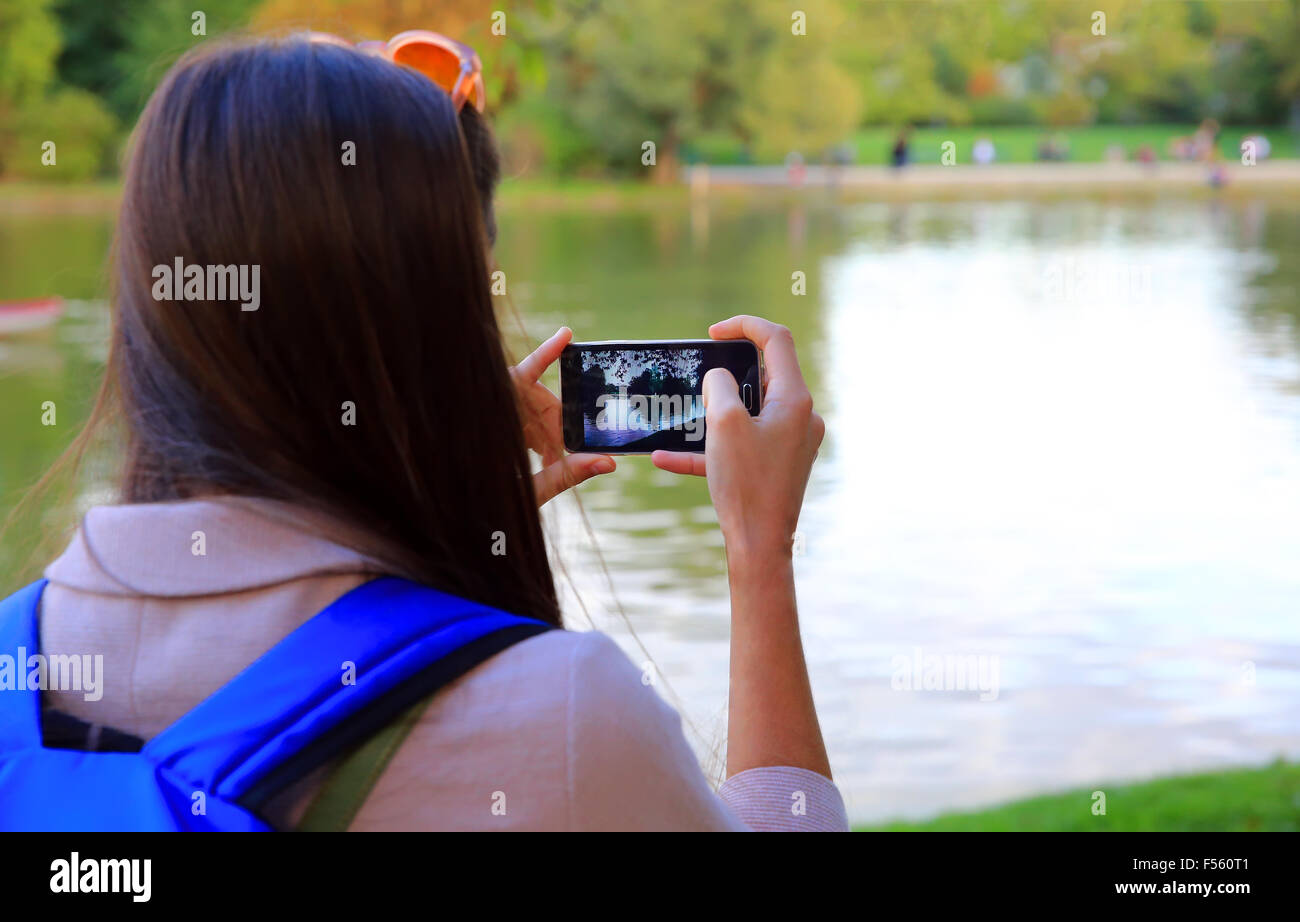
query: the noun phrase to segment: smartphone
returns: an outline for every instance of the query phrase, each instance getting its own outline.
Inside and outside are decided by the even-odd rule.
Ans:
[[[565,445],[569,451],[614,454],[645,454],[659,449],[702,453],[705,446],[705,416],[701,384],[706,373],[717,366],[728,369],[737,382],[740,397],[752,417],[761,411],[762,372],[759,349],[749,340],[705,340],[571,342],[560,355],[562,422]]]

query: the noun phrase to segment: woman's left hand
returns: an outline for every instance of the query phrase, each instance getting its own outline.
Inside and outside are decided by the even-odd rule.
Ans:
[[[566,454],[564,449],[560,399],[538,380],[558,358],[572,337],[572,330],[562,327],[511,370],[517,392],[526,445],[541,456],[543,468],[534,475],[534,487],[539,506],[565,491],[595,476],[612,472],[616,466],[613,458],[607,455],[582,453]]]

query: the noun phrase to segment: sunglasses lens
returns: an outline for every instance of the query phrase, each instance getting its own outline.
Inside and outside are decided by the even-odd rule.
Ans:
[[[449,50],[435,45],[418,42],[411,42],[400,47],[393,54],[394,62],[414,69],[422,73],[449,94],[453,92],[460,76],[461,65],[458,56]]]

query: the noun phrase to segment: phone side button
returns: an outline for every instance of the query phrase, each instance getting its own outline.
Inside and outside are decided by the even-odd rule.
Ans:
[[[746,383],[742,385],[742,397],[745,407],[751,411],[753,408],[753,392],[751,384]]]

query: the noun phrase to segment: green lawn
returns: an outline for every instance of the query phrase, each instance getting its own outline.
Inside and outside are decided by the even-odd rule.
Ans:
[[[955,141],[958,162],[970,162],[971,148],[978,137],[986,136],[994,142],[999,162],[1033,162],[1041,139],[1054,132],[1039,126],[975,127],[961,128],[925,128],[915,130],[912,137],[912,155],[915,163],[939,163],[942,142]],[[1170,159],[1169,142],[1175,137],[1192,134],[1197,126],[1155,124],[1094,126],[1060,130],[1069,143],[1069,160],[1073,162],[1095,162],[1103,160],[1108,146],[1118,145],[1124,148],[1130,160],[1139,145],[1150,144],[1160,159]],[[1240,160],[1240,142],[1245,135],[1263,133],[1270,142],[1272,158],[1292,158],[1300,156],[1300,137],[1281,128],[1251,128],[1227,127],[1219,135],[1219,150],[1227,160]],[[858,131],[853,140],[859,163],[885,163],[896,134],[887,127]]]
[[[1037,797],[971,813],[951,813],[920,823],[897,822],[875,827],[862,827],[858,831],[1300,831],[1300,764],[1277,762],[1267,767],[1168,778],[1128,785],[1104,785],[1064,793]],[[1094,815],[1092,810],[1094,789],[1106,794],[1106,815]]]
[[[955,141],[958,163],[970,163],[973,143],[978,137],[987,136],[994,142],[999,162],[1033,162],[1041,139],[1058,133],[1068,139],[1070,162],[1097,162],[1103,160],[1108,147],[1115,143],[1124,148],[1130,160],[1140,145],[1149,143],[1160,160],[1170,159],[1169,143],[1174,137],[1193,134],[1196,125],[1159,124],[1099,125],[1055,130],[1041,126],[985,126],[918,128],[913,132],[911,150],[913,163],[939,163],[942,142]],[[1300,136],[1282,127],[1259,128],[1228,126],[1220,133],[1219,148],[1225,159],[1240,159],[1240,140],[1248,134],[1262,133],[1269,139],[1272,158],[1300,158]],[[855,162],[864,165],[887,164],[897,131],[890,127],[871,127],[857,131],[848,142],[855,152]],[[750,162],[740,147],[728,138],[703,136],[687,152],[691,159],[718,164],[730,164]]]

